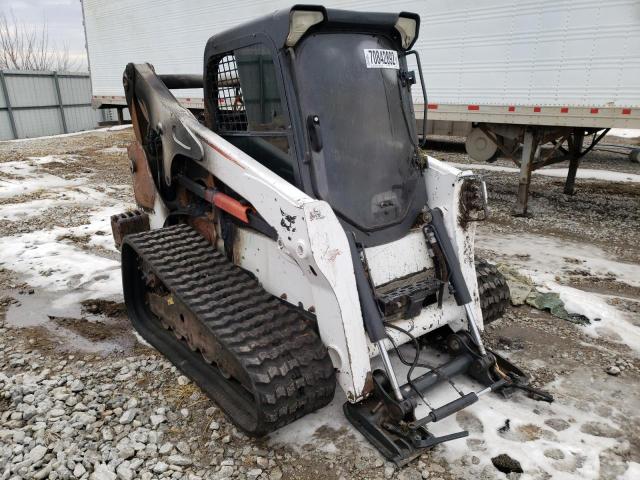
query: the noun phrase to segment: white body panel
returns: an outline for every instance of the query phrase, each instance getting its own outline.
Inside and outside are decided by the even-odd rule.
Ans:
[[[461,0],[454,2],[442,0],[327,0],[319,3],[329,7],[374,11],[412,11],[420,14],[422,21],[419,39],[414,48],[420,52],[427,86],[430,119],[539,125],[640,128],[640,3],[636,0],[550,0],[517,2],[504,0]],[[159,73],[201,73],[205,42],[213,34],[281,8],[291,7],[292,2],[284,0],[223,0],[214,2],[202,0],[82,0],[94,100],[95,104],[124,104],[121,74],[127,62],[151,62]],[[202,108],[202,91],[176,91],[186,106]],[[423,104],[422,98],[416,98],[416,104]]]
[[[271,239],[250,229],[238,228],[236,232],[236,238],[234,242],[234,263],[249,271],[259,278],[263,287],[272,294],[306,310],[315,309],[312,289],[298,263],[288,255]]]
[[[201,145],[204,153],[201,165],[252,204],[265,221],[276,230],[277,242],[259,234],[241,229],[234,243],[234,261],[254,274],[269,293],[316,314],[320,337],[328,350],[336,370],[338,382],[352,403],[362,399],[370,387],[371,364],[369,358],[378,352],[367,337],[360,306],[350,249],[345,232],[328,202],[315,200],[278,176],[251,157],[199,123],[199,121],[185,109],[176,117]],[[452,239],[473,299],[478,319],[482,319],[474,266],[474,223],[463,228],[458,221],[459,194],[465,173],[429,157],[429,166],[423,175],[428,189],[428,207],[442,209],[447,230]],[[411,231],[405,238],[390,243],[387,252],[381,246],[367,252],[373,259],[372,276],[380,280],[399,278],[428,266],[431,261],[418,235]],[[447,293],[440,309],[437,304],[423,308],[419,315],[411,319],[398,321],[397,325],[418,337],[442,325],[450,324],[455,331],[463,327],[465,313]],[[151,217],[152,228],[163,226],[168,211],[158,198]],[[405,334],[388,332],[398,345],[409,340]],[[285,215],[292,219],[290,223],[281,221]]]
[[[396,241],[374,247],[367,248],[365,252],[373,283],[376,287],[398,278],[433,267],[433,263],[427,252],[426,242],[423,234],[421,230],[417,230]]]

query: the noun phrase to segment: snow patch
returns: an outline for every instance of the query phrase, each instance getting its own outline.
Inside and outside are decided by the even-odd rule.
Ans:
[[[0,198],[9,198],[21,195],[30,194],[41,190],[45,190],[77,186],[86,183],[85,179],[75,178],[77,179],[68,180],[47,173],[43,173],[28,179],[14,180],[4,180],[0,179]]]
[[[99,150],[99,152],[109,154],[114,154],[125,153],[127,152],[127,148],[123,147],[112,146],[110,147]]]
[[[578,179],[588,179],[614,182],[635,183],[640,183],[640,175],[628,173],[603,170],[579,168],[576,177]],[[470,163],[470,164],[454,162],[446,162],[462,170],[476,170],[495,171],[513,173],[519,173],[520,169],[513,167]],[[535,175],[540,175],[552,177],[566,178],[568,172],[568,168],[543,168],[531,172]]]
[[[614,136],[622,138],[640,138],[640,130],[636,129],[631,129],[611,128],[607,134],[607,136]]]
[[[594,294],[553,282],[546,282],[545,286],[550,290],[558,293],[568,313],[582,314],[590,320],[591,324],[582,327],[584,332],[595,337],[606,336],[611,340],[624,343],[640,354],[640,328],[634,325],[627,319],[628,315],[622,312],[605,301],[610,296]]]
[[[329,453],[334,453],[340,450],[339,444],[343,441],[348,441],[351,448],[359,450],[362,455],[371,454],[374,450],[371,445],[349,422],[344,415],[342,407],[346,401],[346,397],[340,387],[336,387],[335,396],[331,403],[323,408],[305,416],[301,419],[276,431],[269,436],[269,443],[273,445],[287,445],[302,453],[304,445],[313,445],[314,449]]]
[[[36,137],[16,139],[1,141],[0,143],[16,143],[34,141],[46,139],[63,138],[76,136],[91,133],[102,133],[112,131],[117,131],[132,128],[132,124],[127,124],[123,125],[118,125],[110,127],[89,130],[85,130],[81,131],[55,135]]]
[[[618,477],[619,480],[635,480],[640,479],[640,463],[633,462],[629,462],[628,468],[622,476]]]
[[[608,276],[612,275],[618,280],[633,286],[640,286],[640,265],[618,261],[602,249],[593,245],[541,235],[535,235],[523,233],[511,234],[502,233],[496,234],[481,227],[476,238],[476,248],[491,250],[495,252],[499,258],[509,259],[509,263],[520,268],[535,281],[539,283],[552,279],[564,269],[580,267],[588,270],[598,276]],[[566,259],[574,259],[577,263],[567,263]]]
[[[537,402],[517,391],[509,400],[495,394],[488,394],[463,411],[463,416],[471,420],[472,427],[455,415],[429,425],[429,431],[436,436],[444,435],[469,429],[469,437],[447,442],[438,446],[438,454],[447,460],[454,473],[464,478],[481,478],[484,467],[498,474],[491,463],[491,458],[505,452],[520,462],[528,478],[545,478],[544,472],[554,478],[582,480],[599,478],[600,468],[599,456],[601,452],[616,445],[617,439],[596,436],[583,432],[581,428],[585,423],[597,421],[615,428],[620,428],[608,418],[600,415],[571,395],[564,393],[578,387],[588,391],[589,387],[579,385],[593,381],[591,372],[578,371],[567,378],[558,380],[547,386],[557,400],[552,404]],[[348,421],[341,410],[346,398],[338,388],[333,401],[322,409],[278,430],[269,437],[269,444],[283,444],[303,453],[310,445],[316,450],[327,452],[339,451],[343,442],[362,456],[376,454],[371,445]],[[446,382],[437,386],[425,396],[432,407],[438,407],[457,398],[458,394]],[[482,386],[464,375],[455,378],[455,385],[465,393],[482,390]],[[424,349],[420,359],[434,365],[444,363],[449,357]],[[405,380],[408,368],[400,363],[396,354],[391,356],[398,379]],[[568,429],[557,432],[544,422],[560,418],[568,423]],[[563,460],[554,460],[544,455],[547,449],[558,449],[565,455]],[[479,465],[461,464],[461,459],[475,454],[480,460]],[[417,418],[424,416],[431,410],[421,401],[416,410]],[[400,349],[408,359],[413,359],[413,349],[405,344]],[[505,434],[499,431],[509,419],[510,429]],[[376,357],[372,362],[372,368],[383,368]],[[414,372],[414,378],[427,371],[418,367]],[[470,442],[474,442],[478,447],[470,448]],[[595,395],[606,395],[605,391]]]
[[[0,198],[10,198],[17,195],[43,190],[43,197],[25,202],[0,205],[0,219],[15,221],[37,215],[52,208],[68,205],[80,205],[92,208],[88,224],[65,228],[60,227],[11,236],[0,237],[0,265],[17,272],[33,287],[57,293],[52,302],[53,308],[63,308],[88,298],[111,298],[122,295],[120,266],[111,235],[110,216],[122,211],[125,205],[113,200],[113,193],[118,187],[107,187],[100,191],[81,184],[88,182],[85,177],[68,180],[42,171],[40,167],[54,162],[69,163],[77,161],[75,156],[59,156],[32,157],[22,161],[0,163],[0,172],[21,178],[17,179],[0,180]],[[92,246],[106,250],[102,255],[88,248]]]
[[[476,247],[493,251],[498,261],[505,261],[532,279],[535,284],[543,290],[557,292],[569,313],[582,314],[591,320],[591,325],[582,327],[586,333],[595,336],[604,334],[611,340],[626,344],[640,354],[640,328],[631,323],[628,314],[607,303],[612,296],[582,290],[559,284],[555,279],[566,270],[578,268],[587,270],[594,276],[611,278],[632,286],[640,286],[640,265],[622,262],[613,258],[603,250],[592,245],[540,235],[520,234],[497,234],[481,229],[476,238]],[[569,264],[565,259],[571,259]]]
[[[77,160],[72,156],[46,156],[44,157],[30,157],[22,161],[15,161],[0,163],[0,198],[10,198],[15,196],[29,194],[38,191],[72,187],[86,183],[87,179],[83,178],[66,179],[40,170],[40,166],[52,163],[71,163]],[[2,174],[8,175],[8,178],[2,178]]]
[[[109,194],[113,192],[113,188],[107,188],[102,192],[86,186],[71,187],[73,188],[65,187],[48,189],[43,193],[41,198],[25,202],[11,203],[0,205],[0,219],[13,221],[22,220],[42,214],[45,210],[72,205],[78,205],[93,206],[107,202]]]
[[[132,124],[125,124],[121,125],[117,125],[109,127],[103,130],[110,131],[117,131],[124,130],[132,128]],[[97,131],[101,131],[99,130],[94,130]]]
[[[122,292],[120,266],[117,260],[102,257],[84,250],[75,245],[58,240],[58,236],[76,233],[78,229],[55,228],[51,230],[33,232],[21,235],[0,238],[0,265],[21,274],[31,286],[61,293],[54,306],[59,308],[70,305],[80,300],[88,298],[110,298]]]

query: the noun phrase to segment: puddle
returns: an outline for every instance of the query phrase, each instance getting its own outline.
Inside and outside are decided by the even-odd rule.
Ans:
[[[23,328],[42,328],[49,332],[55,337],[55,341],[61,350],[80,351],[105,355],[116,352],[130,351],[137,343],[125,314],[110,318],[106,315],[90,313],[93,302],[89,302],[88,308],[83,309],[80,303],[62,303],[57,301],[61,295],[65,295],[70,292],[56,293],[45,291],[37,291],[33,294],[17,295],[11,294],[18,302],[10,305],[6,313],[5,324],[10,327]],[[10,292],[0,292],[5,294]]]
[[[57,317],[81,317],[80,304],[62,304],[58,301],[61,296],[57,293],[44,291],[31,294],[18,295],[12,294],[18,303],[11,304],[6,314],[6,322],[7,326],[22,328],[42,326],[50,323],[49,315]],[[3,292],[3,294],[8,294],[12,292]]]

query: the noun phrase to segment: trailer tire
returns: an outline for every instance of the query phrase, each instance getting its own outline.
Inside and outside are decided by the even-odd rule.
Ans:
[[[629,154],[629,158],[632,163],[640,163],[640,148],[636,148],[636,149],[631,150]]]
[[[500,318],[506,310],[510,301],[510,293],[508,285],[505,278],[496,266],[482,259],[476,259],[475,264],[483,321],[485,325],[490,323]]]
[[[469,133],[466,138],[465,147],[467,154],[473,159],[479,162],[484,162],[493,163],[498,157],[499,153],[499,149],[492,139],[485,134],[480,128],[474,127]]]

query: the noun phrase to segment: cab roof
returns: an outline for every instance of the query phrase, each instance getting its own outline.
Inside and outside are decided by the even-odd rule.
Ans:
[[[240,40],[252,36],[270,39],[274,47],[278,50],[285,48],[290,26],[290,21],[293,11],[308,11],[321,12],[325,19],[317,24],[310,27],[307,33],[314,31],[361,31],[386,33],[391,39],[397,41],[399,50],[409,50],[413,45],[418,37],[420,18],[418,14],[407,12],[392,13],[376,12],[369,12],[335,9],[328,9],[320,5],[295,5],[289,9],[278,10],[273,13],[242,24],[210,37],[205,48],[205,65],[212,56],[217,56],[245,45],[237,44]],[[400,17],[413,19],[416,23],[415,35],[411,42],[406,48],[402,47],[402,41],[396,25]]]

